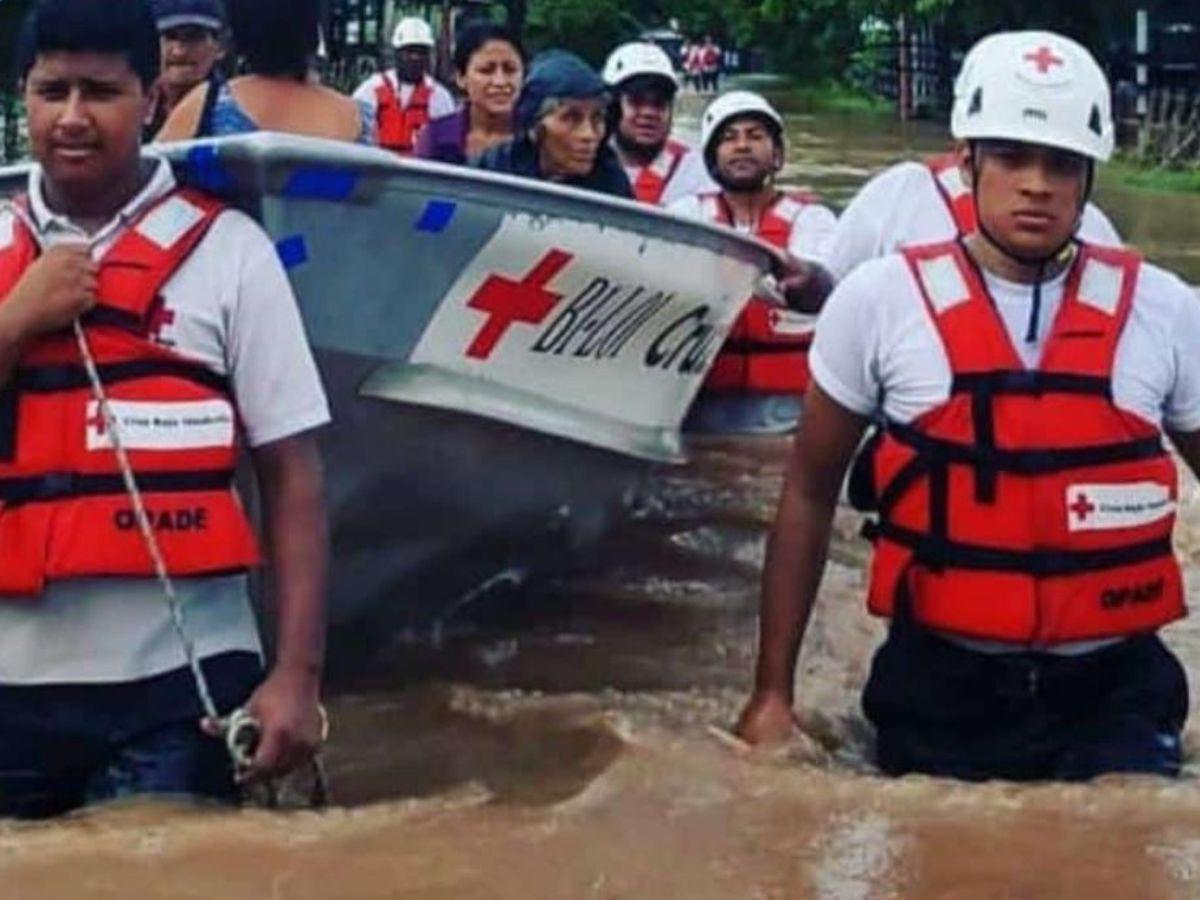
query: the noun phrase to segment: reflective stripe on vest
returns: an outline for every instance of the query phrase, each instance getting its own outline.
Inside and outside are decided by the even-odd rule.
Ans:
[[[965,237],[975,232],[978,226],[974,197],[962,177],[955,154],[945,154],[929,160],[926,164],[934,178],[935,184],[954,222],[960,237]]]
[[[1140,258],[1127,251],[1083,245],[1070,276],[1038,370],[1025,370],[977,270],[957,242],[903,250],[947,354],[953,378],[949,400],[908,424],[889,422],[870,458],[879,521],[867,529],[875,541],[868,606],[877,615],[907,614],[926,627],[977,638],[1040,646],[1149,632],[1185,614],[1181,574],[1171,549],[1178,476],[1156,425],[1114,405],[1112,375],[1117,344],[1130,313],[1140,273]]]
[[[378,141],[380,146],[401,154],[411,154],[414,150],[418,134],[430,119],[429,110],[433,91],[425,79],[414,87],[407,106],[401,105],[399,96],[386,74],[376,91]]]
[[[809,381],[808,350],[812,341],[812,317],[782,309],[755,296],[749,300],[732,329],[704,384],[706,390],[801,394],[807,389]],[[811,195],[803,193],[779,194],[761,218],[755,236],[776,247],[786,251],[800,215],[816,199]],[[705,220],[729,226],[733,223],[732,212],[721,193],[702,194],[699,199]]]
[[[652,205],[659,205],[668,185],[678,170],[689,149],[686,145],[670,139],[653,162],[646,166],[627,168],[627,173],[633,186],[636,198],[641,202]]]
[[[223,208],[217,201],[190,190],[177,190],[154,205],[121,236],[100,262],[98,305],[84,318],[85,330],[170,572],[178,577],[244,570],[258,560],[257,542],[232,485],[238,442],[236,413],[225,377],[160,345],[153,339],[164,318],[160,291],[201,240]],[[37,595],[50,579],[102,576],[153,577],[154,569],[135,521],[105,420],[97,407],[72,331],[44,335],[28,344],[0,398],[0,595]],[[8,225],[8,242],[0,241],[0,297],[6,297],[39,253],[33,234],[15,217]]]

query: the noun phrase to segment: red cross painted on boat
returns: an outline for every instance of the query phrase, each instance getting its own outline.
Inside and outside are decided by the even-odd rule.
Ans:
[[[489,275],[467,304],[470,308],[490,314],[467,350],[467,356],[476,359],[488,359],[510,327],[516,323],[538,324],[542,322],[563,296],[548,290],[544,287],[573,259],[572,255],[560,250],[552,250],[545,254],[529,273],[519,281],[501,275]]]
[[[1025,54],[1024,59],[1036,66],[1040,74],[1045,75],[1055,66],[1061,66],[1065,65],[1065,61],[1061,58],[1055,55],[1051,48],[1047,46],[1041,46],[1036,51]]]
[[[1096,511],[1096,507],[1088,498],[1086,494],[1080,493],[1068,508],[1069,512],[1074,513],[1077,517],[1079,522],[1084,522],[1090,514]]]

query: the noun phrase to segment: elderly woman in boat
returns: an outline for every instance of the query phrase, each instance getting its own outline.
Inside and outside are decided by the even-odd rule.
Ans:
[[[525,51],[519,38],[505,26],[493,23],[478,23],[467,28],[457,40],[454,57],[457,86],[465,96],[465,102],[453,113],[433,119],[420,133],[416,147],[417,157],[455,164],[464,164],[495,145],[512,138],[514,108],[521,89],[525,68]]]
[[[564,184],[631,199],[633,194],[628,178],[606,139],[608,98],[606,86],[598,74],[574,54],[556,50],[543,54],[534,60],[515,109],[516,135],[508,141],[491,147],[474,164],[480,168]]]

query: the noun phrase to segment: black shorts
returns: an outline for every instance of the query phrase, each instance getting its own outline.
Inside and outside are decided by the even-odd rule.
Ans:
[[[965,779],[1084,780],[1113,771],[1177,776],[1182,762],[1180,737],[1188,710],[1188,687],[1182,666],[1156,635],[1139,636],[1078,657],[1031,653],[987,654],[966,649],[907,622],[897,621],[875,656],[863,698],[863,711],[876,728],[878,765],[886,774],[899,775],[914,772]]]

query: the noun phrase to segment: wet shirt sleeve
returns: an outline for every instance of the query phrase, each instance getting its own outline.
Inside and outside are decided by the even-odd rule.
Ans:
[[[265,233],[252,220],[239,214],[225,214],[233,220],[227,224],[226,240],[232,244],[230,256],[236,261],[236,283],[230,308],[222,312],[228,317],[227,365],[239,411],[250,447],[259,447],[316,428],[330,421],[328,405],[293,292],[275,248]]]
[[[788,249],[791,254],[799,258],[823,262],[829,253],[833,237],[837,224],[837,218],[831,210],[822,205],[811,205],[805,207],[798,218],[790,240]]]
[[[873,349],[876,343],[873,308],[877,304],[872,300],[871,279],[862,277],[865,273],[860,270],[840,284],[829,297],[819,316],[809,362],[812,377],[825,393],[844,408],[859,415],[870,416],[876,411],[881,390]]]
[[[1200,431],[1200,331],[1200,298],[1193,289],[1178,279],[1172,278],[1179,294],[1178,308],[1167,338],[1171,341],[1175,375],[1174,382],[1164,405],[1164,422],[1166,427],[1175,431],[1189,433]]]

